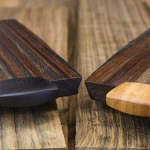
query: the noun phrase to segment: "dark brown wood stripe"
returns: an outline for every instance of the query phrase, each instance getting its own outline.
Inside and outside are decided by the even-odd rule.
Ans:
[[[15,32],[13,34],[18,38],[19,38],[22,43],[24,43],[25,46],[26,44],[27,49],[32,49],[32,53],[30,52],[32,55],[34,54],[34,57],[37,57],[37,59],[44,59],[44,60],[48,59],[44,56],[41,55],[43,55],[42,51],[40,52],[38,47],[38,50],[37,48],[34,44],[33,46],[33,42],[32,41],[31,43],[31,38],[34,38],[30,36],[30,40],[27,40],[29,39],[25,37],[27,36],[23,37],[24,34],[20,34],[17,29],[16,31],[15,29]],[[53,71],[51,70],[50,69],[49,73],[54,73],[54,72],[56,73],[52,75],[54,76],[55,74],[55,78],[58,77],[58,76],[55,71],[57,71],[59,69],[61,73],[65,75],[67,75],[61,70],[60,70],[57,65],[54,65],[56,64],[52,62],[54,61],[49,61],[51,60],[47,61],[44,61],[47,63],[43,65],[49,65],[52,69],[53,67]],[[35,43],[37,44],[35,39],[34,43]],[[40,66],[42,67],[40,68],[46,68],[44,67]],[[10,31],[10,32],[14,30],[15,28],[14,29]],[[50,56],[51,55],[47,55],[45,56]],[[40,64],[42,63],[44,62],[40,62]],[[39,60],[36,62],[41,61]],[[39,50],[39,53],[36,52],[38,52]],[[29,56],[32,57],[33,57],[33,56]],[[48,76],[51,77],[53,76]],[[51,80],[53,80],[52,78]],[[47,71],[48,73],[48,70]]]
[[[27,63],[28,62],[25,58],[21,57],[23,55],[17,52],[20,52],[16,50],[18,50],[18,47],[13,44],[11,40],[11,38],[7,38],[1,31],[0,33],[0,38],[1,42],[5,45],[5,48],[9,49],[9,50],[12,54],[13,55],[15,55],[18,61],[18,59],[17,57],[20,57],[19,61],[17,62],[21,61],[22,63],[25,62]],[[14,68],[12,66],[11,58],[7,57],[10,56],[9,54],[8,56],[6,55],[4,56],[3,54],[3,58],[8,61],[6,61],[9,66],[11,66],[11,68],[13,72],[13,74],[17,77],[21,77],[25,75],[24,72],[20,71],[18,67],[17,69],[19,70],[14,70]],[[34,72],[30,70],[29,71],[33,77],[34,76],[35,76]],[[4,49],[3,52],[8,50]],[[23,65],[24,67],[26,66],[24,65]],[[20,65],[21,67],[21,64]]]
[[[8,39],[6,43],[8,45],[7,48],[11,43],[11,47],[7,49],[14,55],[21,64],[23,66],[27,69],[25,70],[29,70],[32,75],[32,76],[36,76],[34,75],[41,77],[44,72],[44,74],[46,79],[52,80],[53,78],[58,79],[59,79],[59,76],[57,75],[49,68],[35,55],[30,51],[30,49],[17,38],[3,26],[2,27],[4,34],[0,37],[6,36]],[[32,73],[31,71],[30,67],[31,69],[32,67]],[[16,45],[17,42],[17,47]],[[8,43],[9,41],[9,44]]]
[[[14,76],[6,65],[4,61],[1,59],[0,60],[0,65],[1,63],[0,68],[0,81],[4,81],[3,80],[15,78]]]
[[[12,21],[12,22],[10,21],[11,28],[13,28],[14,29],[10,31],[12,32],[15,31],[14,35],[15,34],[17,37],[18,35],[20,40],[21,38],[23,43],[24,42],[28,47],[30,43],[33,46],[33,43],[35,43],[37,44],[34,44],[34,47],[30,47],[30,48],[32,51],[32,52],[36,53],[37,57],[38,56],[43,60],[44,60],[46,64],[47,65],[55,71],[53,72],[56,72],[61,78],[65,78],[66,76],[66,75],[70,78],[72,74],[72,73],[76,73],[75,71],[70,73],[71,69],[67,63],[65,62],[64,61],[65,65],[60,62],[63,61],[63,60],[57,57],[55,52],[48,50],[51,49],[36,36],[33,33],[31,37],[30,35],[30,41],[27,37],[25,41],[24,38],[27,36],[29,36],[30,32],[28,29],[24,29],[21,36],[19,36],[20,32],[19,34],[18,29],[22,30],[22,25],[21,25],[16,22]],[[54,65],[56,60],[57,58],[57,64],[58,62],[57,66],[55,65]],[[65,70],[63,72],[61,69],[62,66]],[[5,23],[8,28],[9,26],[6,21],[6,23]],[[40,42],[36,43],[36,40],[37,42],[37,38]],[[45,57],[41,57],[42,54]],[[49,62],[48,62],[45,60],[49,60]],[[48,57],[51,56],[51,59]],[[44,49],[44,53],[42,52]],[[76,75],[80,76],[77,74],[76,74]],[[58,60],[60,59],[61,61]],[[37,47],[38,45],[38,49]],[[35,50],[36,48],[36,52]]]
[[[136,40],[131,42],[119,51],[113,56],[105,63],[92,74],[87,80],[90,82],[97,82],[101,83],[107,81],[107,75],[109,71],[112,74],[116,72],[117,72],[117,67],[119,72],[120,67],[123,67],[126,63],[126,61],[128,61],[134,57],[136,58],[136,55],[146,47],[143,46],[148,45],[149,45],[150,37],[150,29],[148,30],[146,36],[145,33],[140,36],[142,38],[137,38]],[[149,49],[147,49],[146,54],[149,54]],[[129,49],[129,53],[126,52],[126,49]],[[140,60],[142,58],[141,54],[140,56]],[[106,64],[108,67],[107,69],[105,66]],[[119,58],[118,60],[118,55],[120,55]],[[137,43],[137,45],[133,44],[136,43]],[[116,60],[116,61],[113,60],[117,59]],[[114,63],[111,62],[114,61]],[[115,72],[114,70],[115,67]],[[108,78],[110,77],[109,75]],[[121,61],[118,61],[119,60]]]
[[[4,46],[5,45],[1,43],[0,46],[1,49],[0,54],[1,54],[0,58],[4,61],[7,66],[8,66],[9,70],[11,70],[12,74],[16,77],[21,77],[30,76],[30,75],[26,69],[24,69],[20,63],[12,53],[11,54],[9,50],[8,52],[9,45],[7,44],[11,41],[8,39],[5,38],[7,37],[0,36],[0,40],[3,39],[1,40],[5,40],[9,42]],[[11,48],[13,48],[12,44],[11,46],[10,44]],[[1,35],[4,35],[2,34],[1,33],[0,31],[0,34]]]
[[[123,82],[127,82],[127,81],[131,82],[135,81],[141,76],[141,72],[145,73],[144,72],[149,68],[150,68],[150,64],[148,62],[150,61],[150,47],[146,46],[141,49],[142,50],[144,54],[142,56],[140,52],[135,56],[133,58],[129,59],[130,60],[121,67],[123,68],[120,68],[119,73],[115,73],[112,77],[111,75],[111,79],[109,79],[105,81],[104,80],[105,85],[109,85],[111,82],[113,87],[114,86],[121,84]],[[124,61],[123,58],[122,61]],[[147,63],[145,63],[146,61]]]

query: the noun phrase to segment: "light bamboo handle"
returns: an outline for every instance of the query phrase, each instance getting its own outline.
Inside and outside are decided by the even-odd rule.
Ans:
[[[106,98],[106,104],[112,108],[113,108],[122,112],[132,115],[147,117],[150,117],[150,85],[148,84],[139,83],[131,82],[126,82],[118,86],[109,92],[107,93]]]

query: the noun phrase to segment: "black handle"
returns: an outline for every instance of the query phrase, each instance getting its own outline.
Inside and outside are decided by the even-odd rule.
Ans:
[[[38,105],[48,102],[57,98],[58,98],[58,93],[59,91],[57,87],[53,84],[41,78],[37,77],[27,77],[25,78],[19,78],[7,80],[0,82],[0,106],[11,107],[26,107]]]

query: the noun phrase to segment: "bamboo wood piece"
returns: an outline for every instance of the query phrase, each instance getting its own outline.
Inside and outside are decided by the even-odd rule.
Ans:
[[[30,108],[14,108],[16,109],[0,107],[1,114],[0,119],[0,141],[1,149],[49,149],[51,150],[55,149],[62,150],[67,149],[58,113],[55,101],[43,105]],[[66,55],[65,49],[67,38],[66,34],[67,28],[66,29],[67,19],[67,12],[65,8],[58,8],[54,9],[48,8],[24,9],[20,8],[1,8],[0,18],[3,19],[15,18],[24,24],[30,29],[40,36],[45,41],[59,52],[60,47],[64,51],[63,55]],[[3,78],[4,79],[12,78],[7,72]],[[45,22],[44,29],[43,26],[44,21]],[[59,30],[63,27],[63,31]],[[30,19],[27,17],[30,16]],[[56,43],[55,39],[57,38]],[[44,19],[47,18],[47,20]],[[65,135],[66,137],[66,132]]]
[[[120,49],[130,41],[132,40],[149,28],[149,16],[140,1],[134,0],[97,0],[91,1],[83,0],[79,1],[78,22],[77,36],[76,47],[73,51],[74,57],[74,63],[78,72],[82,75],[83,80],[87,79],[87,77],[107,60]],[[113,150],[111,149],[122,150],[126,149],[133,150],[146,150],[150,149],[150,118],[140,117],[125,114],[115,110],[107,106],[104,101],[97,101],[91,100],[88,93],[84,81],[79,88],[79,92],[76,99],[77,103],[76,116],[76,150]],[[145,78],[143,75],[143,79]]]
[[[147,117],[150,117],[150,86],[149,84],[145,84],[132,82],[125,82],[115,88],[109,92],[107,93],[106,98],[106,104],[112,108],[113,108],[122,112],[132,115]]]
[[[134,40],[132,41],[120,50],[92,74],[85,82],[86,82],[87,88],[92,99],[99,100],[104,100],[107,93],[112,89],[120,84],[124,82],[134,82],[138,81],[138,82],[150,84],[150,29],[148,29],[148,30]]]

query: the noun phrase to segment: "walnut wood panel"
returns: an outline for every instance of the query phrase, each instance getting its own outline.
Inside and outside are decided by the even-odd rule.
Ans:
[[[124,82],[137,82],[150,84],[150,29],[148,29],[148,30],[134,40],[132,41],[120,50],[99,68],[85,81],[88,89],[88,91],[92,99],[99,100],[104,100],[107,93],[112,89],[120,84]]]
[[[66,146],[62,129],[55,101],[47,104],[35,107],[29,108],[18,108],[14,109],[1,107],[0,109],[1,113],[0,122],[1,126],[0,137],[0,143],[1,149],[59,149],[66,149]],[[42,38],[50,45],[54,47],[58,47],[57,52],[61,48],[63,49],[65,55],[65,47],[67,40],[66,34],[67,30],[67,10],[64,8],[53,9],[49,8],[28,9],[16,8],[1,8],[0,12],[0,19],[4,19],[13,18],[17,19]],[[5,70],[5,76],[3,74],[3,79],[13,78],[10,76],[6,76],[6,74],[10,73]],[[45,21],[44,28],[42,26]],[[59,29],[63,28],[63,32]],[[28,16],[30,16],[30,21],[28,17]],[[58,38],[55,43],[55,39]],[[44,19],[47,18],[47,20]]]
[[[76,47],[74,51],[74,64],[84,79],[85,79],[94,71],[121,48],[136,37],[149,28],[149,16],[140,1],[134,0],[95,0],[91,1],[83,0],[79,2],[78,25]],[[103,101],[95,101],[91,100],[88,93],[84,82],[82,82],[77,96],[76,125],[76,150],[98,150],[119,149],[117,150],[126,149],[132,149],[136,150],[141,149],[150,149],[150,118],[145,118],[137,117],[125,114],[108,107]]]

